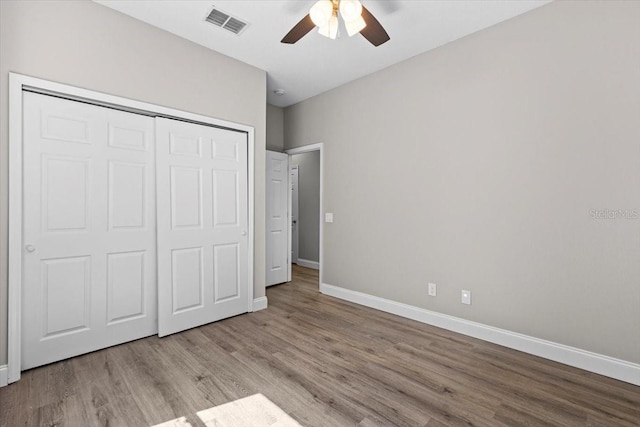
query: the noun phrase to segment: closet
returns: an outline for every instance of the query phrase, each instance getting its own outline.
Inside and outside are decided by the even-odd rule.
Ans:
[[[37,93],[23,92],[22,234],[24,249],[22,258],[21,369],[26,369],[155,334],[162,336],[249,311],[248,172],[248,141],[246,132],[126,111]]]

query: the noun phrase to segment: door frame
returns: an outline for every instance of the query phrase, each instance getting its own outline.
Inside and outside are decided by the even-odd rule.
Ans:
[[[295,243],[296,251],[295,261],[297,264],[298,258],[299,242],[299,228],[297,228],[296,238],[298,241],[294,242],[293,235],[293,191],[290,191],[288,197],[289,206],[288,210],[289,214],[289,231],[290,237],[289,258],[290,259],[289,266],[289,281],[291,281],[291,265],[294,261],[293,253],[294,243]],[[295,169],[297,175],[299,173],[299,169],[298,165],[291,166],[290,164],[289,169],[289,190],[293,190],[293,182],[291,178],[292,172]],[[298,214],[298,223],[295,225],[299,225],[299,202],[297,207],[296,205],[296,210]],[[297,176],[298,180],[296,184],[296,191],[298,191],[299,180],[299,176]]]
[[[255,190],[254,186],[255,164],[254,154],[255,146],[255,131],[254,127],[139,101],[14,73],[9,73],[9,157],[8,256],[8,330],[7,349],[8,353],[7,370],[8,384],[20,380],[21,366],[21,337],[23,238],[22,228],[23,200],[23,158],[22,153],[23,137],[22,133],[23,113],[22,95],[25,90],[92,104],[155,117],[164,117],[243,132],[247,133],[248,206],[248,306],[250,311],[254,311],[254,225],[255,215],[254,208]]]
[[[301,154],[315,151],[319,151],[320,155],[320,171],[319,212],[319,284],[318,282],[319,289],[323,281],[324,273],[323,252],[323,239],[323,232],[324,216],[323,212],[324,188],[324,143],[321,142],[317,143],[284,150],[290,156],[297,154]],[[289,233],[289,250],[291,250],[291,233]],[[289,209],[289,224],[291,224],[291,209]],[[291,260],[289,260],[289,269],[291,269]],[[289,193],[289,199],[291,199],[291,193]]]

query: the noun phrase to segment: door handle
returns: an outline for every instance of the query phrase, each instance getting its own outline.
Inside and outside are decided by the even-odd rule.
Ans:
[[[246,236],[247,235],[246,231],[243,230],[241,233],[241,236]]]
[[[25,248],[26,251],[30,253],[34,252],[35,251],[35,247],[32,245],[26,245]]]

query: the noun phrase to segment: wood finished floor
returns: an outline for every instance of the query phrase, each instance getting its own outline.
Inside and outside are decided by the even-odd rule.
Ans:
[[[147,426],[184,416],[195,426],[203,426],[195,415],[197,411],[260,392],[305,426],[438,426],[461,425],[494,426],[640,426],[640,388],[587,372],[319,294],[317,271],[294,267],[294,282],[267,289],[269,308],[163,338],[147,338],[24,372],[21,381],[0,389],[0,426]]]

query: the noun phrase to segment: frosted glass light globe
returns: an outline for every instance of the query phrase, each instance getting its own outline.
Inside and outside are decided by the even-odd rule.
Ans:
[[[347,32],[350,37],[358,33],[363,29],[366,27],[366,23],[362,17],[361,16],[351,21],[345,21],[345,25]]]
[[[336,15],[332,15],[327,24],[319,28],[319,34],[320,34],[331,39],[336,39],[338,31],[338,20]]]
[[[327,25],[333,14],[333,3],[329,0],[318,0],[311,8],[309,14],[311,19],[315,25],[319,27],[323,27]]]
[[[361,3],[357,0],[341,0],[339,7],[340,13],[345,22],[351,22],[356,20],[361,17],[362,11],[362,7]]]

